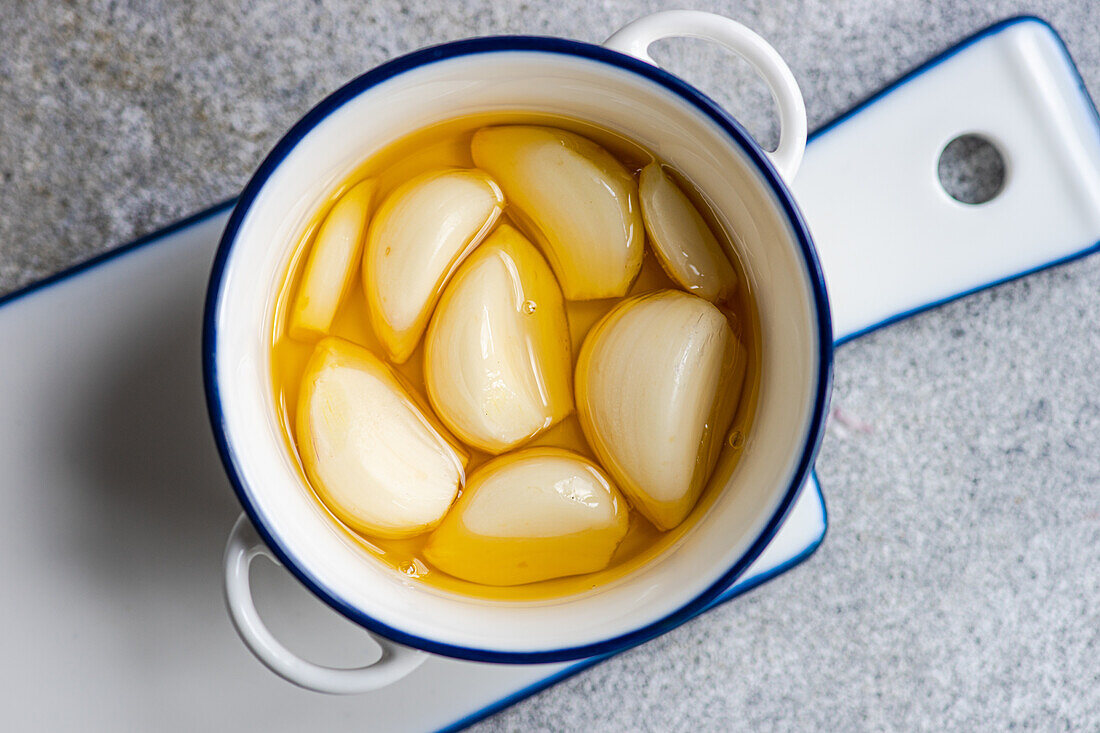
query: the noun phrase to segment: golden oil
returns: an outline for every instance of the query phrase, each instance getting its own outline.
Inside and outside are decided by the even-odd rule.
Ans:
[[[696,506],[682,523],[668,531],[659,531],[636,511],[631,511],[628,533],[603,571],[509,587],[488,586],[466,581],[433,569],[421,552],[430,534],[400,540],[372,538],[355,532],[332,516],[347,535],[395,572],[442,591],[491,600],[536,601],[583,593],[623,577],[674,547],[706,513],[721,492],[750,434],[760,383],[760,334],[750,281],[737,257],[736,236],[725,230],[697,190],[683,175],[672,169],[674,179],[693,202],[726,250],[736,254],[730,259],[739,279],[734,297],[723,308],[738,339],[745,346],[748,357],[740,401],[714,475]],[[276,306],[271,355],[272,382],[287,449],[297,457],[294,421],[303,371],[316,343],[290,338],[287,317],[313,238],[335,200],[361,180],[376,179],[375,204],[404,182],[428,170],[475,167],[470,152],[471,137],[481,127],[506,124],[533,124],[562,128],[584,136],[603,146],[635,174],[656,157],[629,139],[586,122],[543,113],[508,112],[465,116],[415,131],[372,155],[332,190],[289,245],[295,248]],[[329,333],[362,346],[384,359],[386,352],[371,329],[361,279],[356,276],[353,287],[341,303]],[[588,301],[565,301],[575,361],[587,331],[622,298]],[[569,449],[596,461],[574,413],[521,447],[549,446]],[[647,246],[641,271],[626,297],[659,289],[676,288]],[[406,363],[393,365],[425,401],[423,339]],[[471,448],[467,474],[493,457]],[[309,486],[305,473],[298,468],[302,482]],[[522,230],[524,226],[506,216],[510,223]]]

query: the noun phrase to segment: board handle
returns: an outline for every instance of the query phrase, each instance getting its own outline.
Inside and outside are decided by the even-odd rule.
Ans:
[[[670,10],[647,15],[628,24],[607,39],[603,46],[637,58],[653,65],[658,65],[648,54],[649,47],[658,40],[675,37],[693,37],[716,43],[744,59],[763,78],[775,101],[780,121],[779,141],[775,151],[767,154],[785,181],[791,181],[797,172],[806,147],[807,135],[807,117],[802,93],[790,69],[776,50],[760,36],[743,25],[729,18],[707,12],[686,10]]]
[[[1025,16],[992,26],[921,67],[812,135],[806,155],[792,189],[812,232],[828,288],[835,338],[840,343],[947,301],[1093,251],[1100,238],[1100,130],[1096,110],[1060,37],[1046,22]],[[976,135],[992,145],[1004,160],[1004,181],[998,193],[984,204],[966,204],[949,196],[937,174],[941,153],[952,140],[965,135]]]
[[[231,531],[225,553],[225,597],[232,622],[247,648],[268,668],[285,679],[305,689],[332,694],[354,694],[379,689],[402,679],[422,664],[428,657],[427,653],[403,646],[377,636],[370,635],[382,649],[382,656],[377,662],[360,668],[332,668],[306,661],[285,647],[266,627],[259,615],[252,596],[248,569],[255,558],[265,556],[277,564],[278,560],[270,553],[246,515],[242,514]]]

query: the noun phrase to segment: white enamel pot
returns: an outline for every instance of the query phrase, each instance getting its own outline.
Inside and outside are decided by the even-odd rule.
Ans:
[[[412,53],[367,72],[318,104],[281,140],[244,189],[221,241],[209,286],[203,344],[208,405],[218,446],[245,513],[232,532],[226,554],[226,595],[231,616],[245,644],[271,669],[301,687],[344,694],[381,687],[409,673],[430,653],[488,662],[542,663],[606,654],[643,642],[689,620],[728,587],[763,550],[780,525],[810,471],[823,428],[831,373],[832,337],[825,286],[810,235],[787,184],[798,169],[806,141],[806,118],[800,91],[788,67],[765,41],[733,20],[700,12],[672,11],[644,17],[614,34],[604,46],[541,37],[488,37],[450,43]],[[757,413],[744,455],[712,508],[671,551],[619,581],[578,596],[542,603],[491,602],[443,594],[389,570],[347,539],[311,496],[282,440],[270,377],[270,337],[276,293],[288,265],[295,229],[326,193],[364,158],[414,129],[459,116],[499,110],[541,111],[589,121],[638,141],[690,178],[739,239],[741,259],[752,282],[760,319],[762,372]],[[325,602],[372,633],[385,650],[380,661],[361,669],[331,669],[298,658],[266,630],[253,604],[248,583],[248,563],[262,553],[277,559]],[[655,66],[645,51],[656,39],[690,35],[712,41],[743,57],[761,74],[775,97],[781,124],[779,148],[768,154],[726,112],[692,86]]]

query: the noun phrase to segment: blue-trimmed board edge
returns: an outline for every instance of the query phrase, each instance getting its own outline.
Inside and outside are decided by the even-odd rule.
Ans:
[[[857,115],[869,106],[905,84],[981,40],[1021,23],[1036,23],[1044,27],[1054,38],[1063,52],[1067,67],[1073,75],[1083,100],[1100,130],[1100,116],[1064,41],[1050,23],[1034,15],[1019,15],[996,22],[978,31],[906,73],[814,130],[808,137],[809,143]],[[38,292],[150,245],[232,209],[238,200],[233,197],[169,224],[158,230],[101,253],[32,283],[0,296],[0,307]],[[455,731],[461,730],[545,689],[598,664],[620,652],[579,661],[464,717],[440,730]],[[1022,272],[896,315],[836,340],[837,346],[909,317],[981,290],[1081,258],[1100,250],[1100,242],[1095,242],[1075,253]],[[795,567],[813,555],[823,541],[828,525],[827,509],[815,472],[814,479],[823,517],[821,534],[800,552],[783,563],[741,584],[736,584],[707,607],[702,612],[750,591]]]

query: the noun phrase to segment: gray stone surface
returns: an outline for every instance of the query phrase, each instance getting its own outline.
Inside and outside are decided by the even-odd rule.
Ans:
[[[1100,258],[1094,257],[946,306],[847,345],[837,352],[834,407],[871,427],[864,433],[831,421],[818,464],[832,525],[823,548],[804,566],[733,603],[529,700],[482,724],[481,730],[659,730],[1100,729],[1100,328]],[[5,1],[0,10],[0,287],[6,292],[234,194],[286,127],[337,85],[384,59],[429,43],[487,33],[514,32],[561,35],[594,41],[660,3],[565,0],[553,2],[354,1],[205,3]],[[806,94],[811,126],[827,119],[907,68],[993,20],[1022,11],[1043,15],[1063,34],[1094,97],[1100,95],[1100,4],[1081,0],[1018,2],[883,0],[684,2],[677,5],[722,11],[757,28],[787,57]],[[661,59],[723,100],[765,139],[774,139],[765,92],[742,68],[698,43],[664,44]]]

